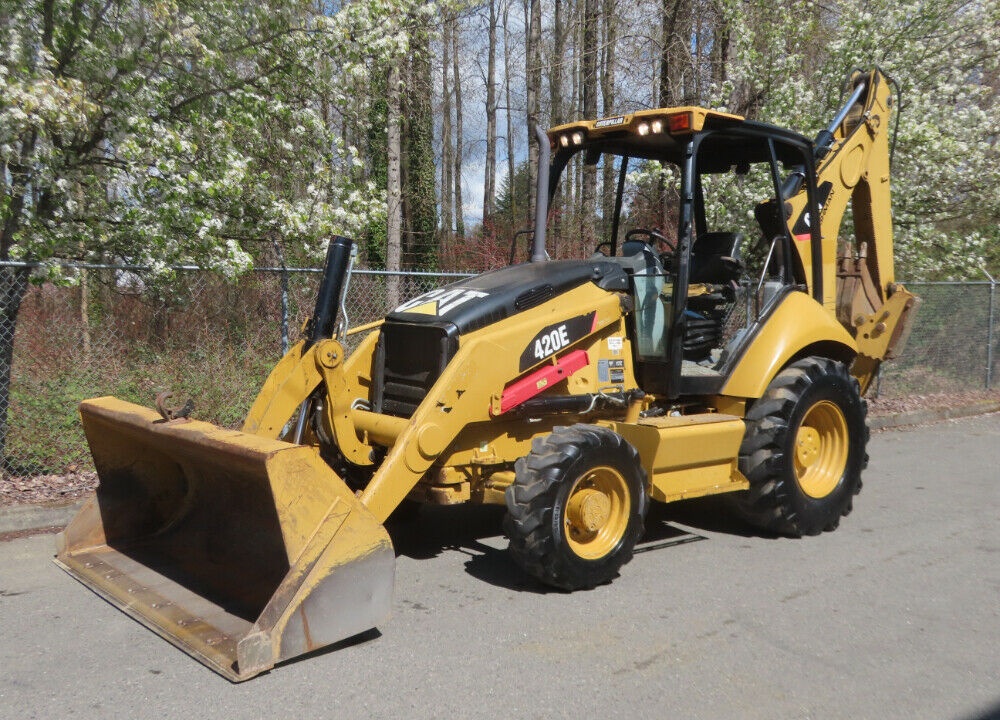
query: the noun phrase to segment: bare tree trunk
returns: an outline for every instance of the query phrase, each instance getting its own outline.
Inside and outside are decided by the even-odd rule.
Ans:
[[[504,7],[503,19],[504,29],[504,54],[505,76],[506,130],[507,158],[507,176],[512,198],[515,191],[514,181],[515,175],[514,144],[511,93],[511,40],[509,26],[509,13],[511,0],[507,0]],[[514,223],[518,222],[519,218],[513,218]]]
[[[690,0],[662,0],[661,19],[661,35],[662,43],[659,78],[659,106],[664,107],[686,104],[691,98],[690,89],[684,82],[685,72],[690,65],[691,19]]]
[[[673,106],[686,104],[689,98],[683,81],[685,68],[690,64],[690,44],[691,40],[690,5],[691,0],[662,0],[661,15],[661,34],[662,44],[659,73],[658,104],[663,107]],[[667,196],[668,190],[661,176],[658,185],[658,191],[660,223],[661,228],[667,228],[671,222],[667,211],[671,204]]]
[[[615,69],[617,59],[617,0],[603,0],[602,19],[604,39],[602,46],[602,57],[601,87],[603,102],[603,116],[611,116],[615,111],[616,96]],[[616,182],[614,165],[606,159],[602,170],[602,239],[610,239],[611,221],[614,209]]]
[[[584,0],[584,11],[582,68],[583,80],[582,86],[583,96],[583,116],[590,120],[597,116],[597,50],[598,0]],[[582,220],[581,229],[582,239],[586,242],[594,242],[596,236],[595,227],[596,193],[596,165],[585,165],[583,171],[582,206]]]
[[[464,205],[462,189],[463,131],[461,81],[459,62],[459,25],[456,15],[453,19],[452,32],[453,50],[452,54],[453,62],[453,81],[455,100],[455,137],[454,160],[454,193],[455,227],[456,235],[460,238],[464,237]]]
[[[386,269],[391,272],[399,272],[401,267],[402,228],[401,185],[401,94],[399,64],[402,60],[396,59],[391,67],[387,84],[388,105],[387,114],[387,204],[387,246]],[[390,275],[387,280],[387,304],[391,309],[400,304],[400,275]]]
[[[727,67],[729,58],[730,30],[722,9],[715,3],[715,15],[714,36],[711,55],[712,73],[712,82],[717,85],[721,85],[727,78]]]
[[[535,129],[540,120],[539,111],[539,95],[541,84],[541,0],[526,0],[526,11],[530,6],[530,14],[526,12],[528,25],[528,43],[526,55],[526,91],[529,171],[528,206],[528,219],[533,218],[535,205],[535,180],[537,176],[539,155],[535,135]]]
[[[581,39],[581,33],[582,23],[576,22],[573,27],[573,45],[571,71],[572,83],[569,107],[577,120],[582,116],[582,97],[581,88],[582,84]],[[569,174],[572,180],[569,196],[575,217],[575,226],[579,225],[581,214],[582,161],[581,157],[578,153],[575,157]],[[573,0],[573,17],[578,17],[580,5],[584,0]]]
[[[692,104],[701,105],[703,101],[703,54],[705,50],[705,16],[703,12],[692,12],[691,16],[693,25],[691,33],[692,40],[689,45],[691,53],[690,75],[686,84],[688,88],[687,98]]]
[[[488,52],[487,67],[485,112],[487,121],[483,211],[484,222],[494,214],[496,195],[495,183],[496,163],[497,126],[496,77],[496,59],[497,23],[496,0],[489,0]]]
[[[563,0],[554,0],[553,50],[549,81],[551,96],[550,104],[551,110],[551,125],[558,125],[565,122],[563,97],[562,99],[565,55],[566,49],[566,33],[562,13]]]
[[[451,234],[452,226],[452,196],[453,180],[452,176],[453,166],[451,111],[451,93],[449,85],[450,60],[452,25],[452,17],[447,17],[444,22],[443,33],[442,71],[442,129],[441,133],[442,149],[441,174],[441,221],[442,241],[447,241]]]
[[[552,125],[559,125],[566,121],[563,98],[563,83],[566,48],[566,33],[562,10],[564,0],[554,0],[553,52],[550,65],[549,85],[551,97],[550,101],[551,115],[550,121]],[[553,221],[550,235],[552,247],[552,257],[559,257],[559,245],[562,239],[563,226],[561,218],[564,204],[563,197],[566,183],[562,182],[559,186],[552,200]]]

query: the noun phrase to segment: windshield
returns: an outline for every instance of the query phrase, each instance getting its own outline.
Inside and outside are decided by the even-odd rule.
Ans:
[[[653,231],[655,239],[654,246],[658,253],[671,252],[676,244],[680,202],[681,168],[672,162],[618,155],[610,152],[598,153],[592,149],[567,156],[557,157],[552,169],[559,174],[553,181],[547,236],[548,253],[552,259],[582,258],[597,252],[607,255],[620,255],[622,243],[640,236],[649,237],[648,231]]]

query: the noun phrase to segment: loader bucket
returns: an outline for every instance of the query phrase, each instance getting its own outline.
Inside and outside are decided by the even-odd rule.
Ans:
[[[58,537],[56,563],[108,601],[194,657],[233,681],[247,680],[280,662],[368,630],[389,617],[395,562],[389,534],[313,449],[189,420],[165,421],[153,410],[108,397],[82,402],[80,413],[100,480],[96,494]]]

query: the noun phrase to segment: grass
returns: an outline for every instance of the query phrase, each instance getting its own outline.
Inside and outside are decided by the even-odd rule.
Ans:
[[[91,468],[89,451],[81,427],[77,407],[82,400],[96,396],[109,395],[150,407],[154,407],[156,394],[169,389],[175,394],[168,403],[179,407],[189,396],[195,403],[194,417],[227,427],[238,428],[275,360],[273,353],[259,353],[249,346],[223,347],[213,354],[199,351],[156,348],[141,345],[124,354],[88,362],[67,363],[62,367],[44,369],[34,366],[25,373],[18,373],[11,392],[10,425],[7,444],[8,471],[25,474],[55,474]]]

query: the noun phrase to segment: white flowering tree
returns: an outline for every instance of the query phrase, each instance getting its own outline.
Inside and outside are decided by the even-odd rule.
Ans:
[[[1000,112],[1000,3],[990,0],[835,0],[831,2],[782,3],[782,11],[775,11],[773,0],[723,0],[732,33],[733,52],[727,82],[715,89],[720,105],[805,132],[816,132],[828,123],[841,99],[837,82],[849,68],[879,66],[901,85],[900,118],[892,174],[897,264],[909,278],[983,279],[982,268],[1000,269]]]
[[[603,3],[600,12],[606,14],[600,61],[614,64],[600,70],[615,81],[602,81],[600,114],[611,115],[662,105],[691,103],[729,111],[812,135],[828,125],[842,99],[841,88],[850,68],[879,66],[901,85],[899,122],[892,174],[898,274],[902,279],[984,279],[983,269],[1000,276],[1000,18],[1000,3],[995,0],[636,0],[628,3]],[[551,97],[548,103],[559,122],[583,116],[578,87],[581,71],[577,64],[585,53],[579,31],[566,32],[566,14],[557,19],[551,3],[543,3],[544,34],[557,56],[548,65],[550,89],[564,88],[564,97]],[[716,199],[714,212],[744,213],[752,199],[735,193]],[[579,197],[566,201],[554,238],[575,232],[567,218],[582,203]],[[605,194],[614,190],[614,178],[608,173]],[[571,166],[567,177],[575,183],[578,170]],[[611,15],[617,32],[609,36]],[[564,83],[577,73],[571,87]]]
[[[835,59],[853,57],[882,65],[901,84],[901,120],[894,169],[894,209],[901,264],[916,276],[956,279],[983,278],[982,267],[1000,268],[1000,192],[1000,83],[1000,4],[990,0],[954,0],[944,1],[866,2],[865,11],[845,19],[841,38],[831,53]]]
[[[414,3],[380,0],[319,14],[314,3],[291,0],[264,3],[214,0],[0,0],[0,261],[48,262],[50,274],[60,273],[56,260],[123,260],[166,272],[172,264],[197,263],[232,276],[250,267],[262,239],[294,253],[320,255],[330,233],[350,234],[385,214],[384,190],[365,180],[358,153],[344,138],[365,134],[351,126],[352,118],[364,118],[355,89],[363,84],[372,60],[396,56],[405,51],[405,33],[397,30]],[[0,266],[0,454],[3,458],[13,336],[28,269]]]

